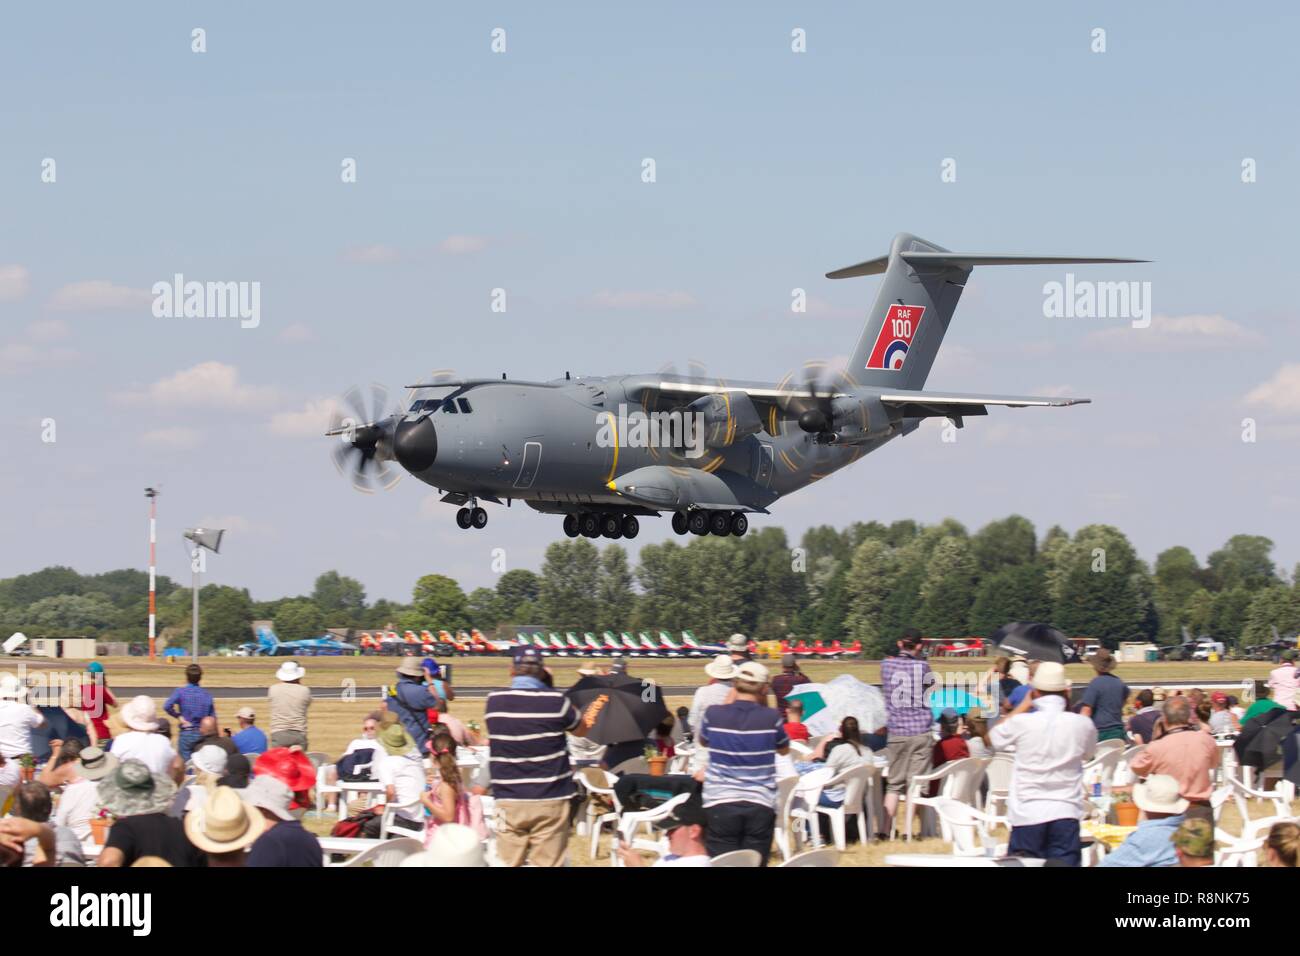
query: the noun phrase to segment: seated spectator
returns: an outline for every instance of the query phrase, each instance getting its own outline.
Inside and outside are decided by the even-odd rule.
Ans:
[[[1147,744],[1151,741],[1153,729],[1160,716],[1160,708],[1155,705],[1155,689],[1143,689],[1136,692],[1135,699],[1138,708],[1128,721],[1128,730],[1133,743]]]
[[[175,796],[176,785],[169,777],[151,772],[143,762],[133,758],[122,761],[114,771],[99,781],[98,790],[100,805],[116,819],[109,829],[106,844],[97,862],[99,868],[129,866],[142,856],[159,856],[173,866],[206,866],[206,857],[187,839],[182,822],[166,813]],[[115,748],[122,738],[115,738]]]
[[[948,708],[941,713],[939,721],[940,739],[935,743],[932,751],[931,772],[948,762],[969,757],[970,751],[966,741],[958,732],[960,717],[954,709]],[[928,796],[933,797],[938,796],[941,782],[935,781],[930,784]]]
[[[1217,766],[1220,758],[1215,740],[1210,734],[1189,726],[1191,700],[1187,697],[1175,696],[1164,701],[1162,720],[1167,729],[1164,734],[1156,739],[1130,761],[1130,768],[1135,775],[1143,778],[1151,774],[1168,774],[1179,781],[1180,795],[1192,803],[1188,811],[1189,817],[1201,815],[1212,822],[1209,803],[1211,791],[1211,773]]]
[[[199,738],[191,750],[191,755],[200,748],[206,746],[217,746],[229,755],[241,752],[238,746],[231,737],[221,733],[215,716],[210,716],[202,719],[199,723]]]
[[[1240,725],[1236,716],[1231,712],[1228,696],[1221,692],[1216,691],[1211,696],[1211,712],[1207,720],[1209,731],[1213,734],[1234,734],[1240,731]]]
[[[453,823],[448,823],[438,828],[426,850],[409,855],[400,863],[401,867],[487,867],[484,844],[470,828]]]
[[[237,790],[241,790],[247,787],[250,781],[252,773],[252,767],[247,757],[241,753],[227,757],[225,772],[218,781],[218,785]]]
[[[786,700],[786,722],[784,726],[784,730],[791,741],[806,741],[810,739],[810,734],[803,722],[803,701],[796,699]]]
[[[254,776],[269,775],[286,784],[294,794],[290,810],[299,818],[310,808],[314,806],[312,799],[312,791],[315,785],[316,775],[315,767],[302,751],[292,748],[273,748],[260,755],[254,765]]]
[[[56,825],[69,827],[84,845],[94,842],[90,822],[98,815],[100,807],[97,786],[99,781],[115,770],[119,762],[115,756],[96,747],[88,747],[81,750],[76,761],[56,769],[63,789],[53,818]]]
[[[326,770],[326,783],[330,786],[336,785],[340,780],[349,781],[375,780],[378,762],[383,759],[384,751],[378,739],[378,734],[384,719],[391,712],[373,711],[364,718],[360,735],[351,741],[337,761]],[[330,791],[325,797],[327,810],[336,809],[339,795]]]
[[[169,811],[170,815],[180,818],[202,805],[211,791],[216,788],[220,779],[226,772],[228,764],[228,756],[225,750],[212,744],[204,744],[194,750],[191,761],[195,773],[188,782],[179,788]]]
[[[38,780],[19,784],[15,791],[13,816],[47,826],[53,811],[53,804],[50,789]],[[86,861],[83,854],[81,841],[69,827],[54,825],[53,829],[55,840],[55,865],[85,865]],[[23,866],[33,866],[40,844],[39,837],[25,841]]]
[[[965,739],[970,756],[977,757],[992,756],[992,747],[989,737],[987,719],[972,709],[962,717],[959,727],[960,736]]]
[[[379,740],[386,754],[378,769],[378,782],[383,785],[386,804],[397,807],[391,826],[400,829],[424,832],[424,810],[421,800],[426,784],[426,777],[421,756],[414,741],[401,724],[392,724],[380,733]]]
[[[1300,850],[1300,826],[1293,822],[1280,822],[1272,825],[1264,844],[1266,866],[1296,868]]]
[[[674,808],[666,818],[654,822],[655,829],[664,832],[667,838],[669,851],[653,863],[652,867],[702,867],[711,865],[706,843],[707,816],[700,797],[695,795]],[[625,867],[646,867],[645,858],[627,844],[620,841],[618,854]]]
[[[120,708],[119,717],[128,730],[113,739],[113,753],[121,763],[132,758],[143,762],[152,774],[167,774],[175,783],[179,783],[184,777],[184,764],[167,737],[159,732],[161,725],[156,713],[155,701],[147,695],[139,695]]]
[[[227,787],[216,787],[204,802],[186,815],[184,827],[189,841],[199,850],[206,854],[208,867],[243,867],[247,856],[246,849],[262,835],[264,826],[262,815],[242,799],[236,791]]]
[[[258,776],[239,795],[261,813],[264,829],[253,844],[247,858],[247,866],[256,868],[273,867],[313,868],[323,866],[323,853],[319,842],[315,836],[304,828],[290,808],[295,795],[283,781],[267,776]]]
[[[873,752],[863,743],[857,719],[851,716],[843,719],[837,735],[823,740],[814,751],[813,760],[832,770],[836,777],[847,769],[866,764],[873,759]],[[837,787],[822,790],[819,804],[828,807],[838,807],[843,804],[845,793],[844,787]]]
[[[1100,865],[1106,867],[1170,867],[1179,865],[1171,837],[1184,821],[1189,802],[1179,796],[1177,780],[1171,776],[1155,773],[1133,787],[1133,801],[1145,815],[1137,827],[1117,849],[1103,858]]]
[[[1262,690],[1261,694],[1250,706],[1245,712],[1244,716],[1240,719],[1240,723],[1244,724],[1260,714],[1275,709],[1286,709],[1272,698],[1272,688],[1265,685]]]
[[[652,732],[649,739],[661,755],[671,760],[675,755],[675,748],[673,742],[673,732],[675,721],[670,713]]]
[[[1212,824],[1204,819],[1185,819],[1170,838],[1175,850],[1179,867],[1212,867],[1214,863],[1214,851],[1215,839]]]
[[[231,738],[239,753],[260,755],[268,749],[268,741],[264,732],[255,725],[256,713],[251,706],[243,706],[235,713],[241,729]]]

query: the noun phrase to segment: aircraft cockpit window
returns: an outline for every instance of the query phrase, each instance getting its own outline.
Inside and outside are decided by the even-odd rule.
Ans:
[[[458,411],[454,401],[449,399],[443,401],[442,406],[443,412],[449,414],[457,414]]]
[[[468,414],[472,412],[472,409],[467,399],[462,397],[462,398],[457,399],[458,404],[461,412]]]

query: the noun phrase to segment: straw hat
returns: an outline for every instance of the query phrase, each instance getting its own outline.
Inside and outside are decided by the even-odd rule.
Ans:
[[[386,727],[378,733],[376,738],[387,753],[396,756],[403,756],[409,753],[415,746],[415,742],[399,722]]]
[[[82,778],[93,781],[99,781],[116,770],[119,764],[118,758],[96,746],[91,746],[83,749],[79,755],[78,773]]]
[[[1180,797],[1178,781],[1172,776],[1161,774],[1153,774],[1135,784],[1132,791],[1133,801],[1141,810],[1158,813],[1179,814],[1185,812],[1189,805],[1189,801]]]
[[[158,728],[155,703],[153,699],[146,695],[139,695],[121,707],[120,716],[124,724],[132,730],[150,733],[155,732]]]
[[[704,669],[707,676],[718,680],[730,680],[735,678],[735,664],[727,654],[716,655]]]
[[[153,774],[143,762],[132,758],[121,761],[113,772],[99,781],[97,791],[100,805],[114,816],[124,817],[165,811],[174,799],[177,787],[172,780],[160,774]]]
[[[1046,661],[1040,663],[1031,680],[1031,687],[1036,690],[1044,692],[1060,692],[1068,690],[1070,685],[1067,679],[1064,664]]]
[[[226,853],[247,847],[262,834],[265,824],[263,817],[254,807],[240,798],[238,792],[228,787],[217,786],[200,807],[190,809],[186,816],[184,826],[189,841],[200,850],[210,853]]]
[[[434,833],[426,850],[406,857],[399,865],[404,867],[487,867],[483,845],[476,833],[469,827],[453,823],[447,823],[439,826]]]
[[[280,665],[276,672],[276,678],[283,682],[290,682],[302,679],[306,673],[305,669],[295,660],[290,660]]]
[[[420,678],[424,676],[424,670],[421,661],[414,657],[404,657],[395,671],[400,675]]]

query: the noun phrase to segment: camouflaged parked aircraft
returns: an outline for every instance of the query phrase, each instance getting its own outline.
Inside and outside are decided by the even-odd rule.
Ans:
[[[531,382],[502,379],[435,379],[413,385],[408,407],[381,416],[381,401],[367,409],[357,389],[348,394],[349,416],[337,415],[328,434],[343,441],[334,458],[341,471],[350,464],[358,487],[389,486],[402,474],[391,463],[444,493],[442,500],[457,507],[460,528],[484,528],[488,515],[481,503],[520,500],[540,512],[561,515],[567,536],[636,537],[641,517],[670,513],[677,534],[744,535],[750,513],[766,514],[773,503],[919,427],[923,418],[941,416],[962,427],[967,416],[986,415],[989,406],[1067,406],[1089,399],[968,394],[922,390],[966,282],[974,266],[995,265],[1140,262],[1145,260],[953,253],[909,234],[898,234],[888,255],[829,273],[831,279],[883,275],[882,283],[847,369],[831,375],[806,368],[804,382],[755,383],[694,376],[646,374]]]

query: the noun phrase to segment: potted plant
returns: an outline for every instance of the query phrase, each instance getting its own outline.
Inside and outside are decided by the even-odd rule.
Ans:
[[[1133,801],[1131,792],[1126,788],[1115,788],[1112,792],[1113,801],[1112,805],[1117,825],[1128,827],[1137,825],[1139,812],[1139,808]]]
[[[21,755],[19,759],[20,769],[20,781],[24,783],[34,781],[35,775],[36,761],[34,755],[27,753]]]
[[[647,744],[645,748],[645,757],[646,761],[649,766],[649,772],[651,776],[661,776],[665,774],[667,759],[654,744]]]
[[[101,809],[97,816],[91,818],[89,822],[93,839],[96,845],[105,846],[109,829],[112,825],[113,819],[107,810]]]

